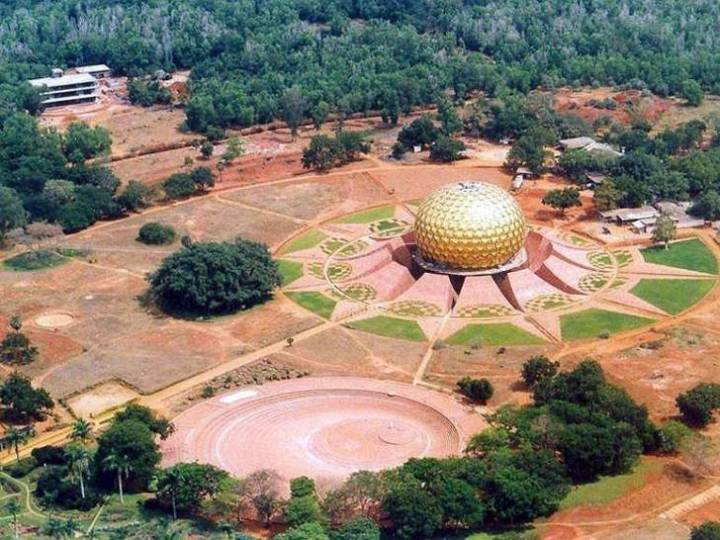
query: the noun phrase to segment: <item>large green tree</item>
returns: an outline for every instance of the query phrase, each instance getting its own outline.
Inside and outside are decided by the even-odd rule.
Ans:
[[[234,243],[195,243],[169,256],[150,278],[152,296],[163,308],[172,311],[208,314],[228,312],[249,307],[267,298],[280,283],[280,278],[277,263],[273,261],[266,246],[238,238]]]

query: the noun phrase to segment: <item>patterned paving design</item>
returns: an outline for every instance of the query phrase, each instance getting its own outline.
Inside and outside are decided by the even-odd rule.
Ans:
[[[437,305],[422,301],[414,300],[406,300],[393,303],[389,306],[389,311],[398,315],[404,316],[421,317],[440,316],[444,311]]]
[[[610,276],[600,273],[595,273],[591,274],[587,274],[580,279],[578,286],[582,291],[590,293],[596,292],[604,288],[608,283],[610,279]]]
[[[299,265],[288,288],[288,297],[306,309],[318,309],[316,298],[297,296],[304,291],[311,295],[323,294],[338,305],[337,320],[354,320],[358,313],[367,311],[378,316],[384,314],[417,320],[418,325],[438,325],[450,306],[450,327],[456,328],[461,319],[464,324],[510,324],[524,329],[529,323],[528,316],[545,330],[544,335],[562,341],[561,320],[609,304],[621,305],[623,314],[644,320],[647,310],[629,290],[642,279],[673,277],[677,272],[676,268],[656,264],[639,270],[634,259],[637,247],[606,248],[571,232],[545,228],[536,224],[529,224],[525,247],[530,265],[508,269],[507,274],[473,276],[460,280],[426,271],[413,260],[413,235],[405,235],[413,226],[406,204],[393,207],[364,211],[348,220],[341,218],[307,231],[293,241],[300,246],[295,253],[283,253],[283,262]],[[318,285],[319,280],[328,284],[322,291]]]
[[[327,278],[333,281],[341,281],[349,277],[352,273],[353,268],[350,264],[341,262],[332,262],[325,269],[325,264],[320,262],[313,262],[306,265],[307,272],[314,277],[321,279],[326,279],[326,271],[327,273]]]
[[[616,260],[618,268],[625,268],[630,265],[633,261],[633,255],[629,250],[625,249],[619,249],[617,250],[613,250],[612,252]]]
[[[593,251],[587,255],[588,262],[594,267],[603,270],[610,270],[614,268],[615,264],[611,256],[607,252],[603,251]]]
[[[553,293],[551,294],[545,294],[536,296],[525,304],[525,310],[532,312],[539,312],[559,309],[577,303],[577,300],[563,293]]]
[[[364,283],[353,283],[341,289],[342,293],[350,298],[359,302],[367,303],[376,299],[377,295],[376,289],[369,285]]]
[[[515,313],[515,311],[507,306],[499,305],[473,305],[469,306],[465,306],[455,311],[454,315],[458,317],[469,318],[485,318],[506,317]]]
[[[360,239],[349,243],[340,249],[335,253],[335,257],[340,259],[345,258],[353,257],[365,250],[371,244],[364,240]]]
[[[377,221],[370,224],[369,229],[371,235],[376,238],[389,238],[401,235],[410,230],[411,224],[403,220],[396,218],[391,218]]]

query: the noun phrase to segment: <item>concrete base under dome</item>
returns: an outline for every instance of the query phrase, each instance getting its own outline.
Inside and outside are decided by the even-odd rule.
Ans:
[[[471,270],[463,270],[450,267],[424,259],[419,249],[413,246],[412,251],[413,260],[426,271],[450,275],[465,276],[472,276],[493,275],[508,272],[519,268],[526,264],[528,260],[528,254],[524,247],[508,261],[501,265],[490,268]]]

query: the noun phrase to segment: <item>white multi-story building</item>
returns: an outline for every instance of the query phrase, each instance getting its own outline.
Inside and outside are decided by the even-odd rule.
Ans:
[[[47,107],[83,103],[93,103],[97,101],[99,94],[98,81],[92,73],[78,71],[83,68],[78,68],[77,73],[65,74],[60,69],[54,69],[51,77],[34,79],[27,81],[33,86],[41,89],[42,104]],[[92,68],[99,66],[88,66]]]

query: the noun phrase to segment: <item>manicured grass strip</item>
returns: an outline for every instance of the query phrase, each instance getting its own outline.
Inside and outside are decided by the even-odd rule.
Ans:
[[[653,246],[641,250],[642,255],[646,262],[712,274],[718,274],[718,263],[716,258],[703,242],[698,239],[689,240],[671,243],[666,251],[663,246]]]
[[[695,280],[691,279],[642,279],[629,292],[670,314],[676,314],[688,308],[704,297],[714,285],[715,281],[710,279]]]
[[[304,275],[303,268],[303,264],[299,262],[281,259],[277,261],[282,280],[282,285],[286,286]]]
[[[500,323],[496,324],[469,324],[447,338],[447,343],[453,345],[490,345],[494,346],[499,345],[534,345],[544,343],[544,340],[510,323]]]
[[[4,266],[8,269],[21,272],[24,271],[33,271],[46,269],[58,266],[66,262],[67,259],[54,251],[42,249],[20,254],[16,256],[4,261]]]
[[[369,223],[383,219],[387,219],[394,216],[395,209],[393,205],[388,205],[349,215],[339,219],[336,223],[355,224],[360,224]]]
[[[281,253],[285,254],[312,248],[316,246],[326,239],[328,235],[317,229],[313,229],[292,240],[282,248]]]
[[[372,318],[356,321],[346,324],[347,327],[382,336],[407,340],[412,341],[424,341],[426,338],[420,326],[414,321],[384,316],[377,316]]]
[[[304,291],[302,292],[295,292],[287,293],[287,296],[306,309],[326,319],[329,319],[335,307],[337,302],[318,292],[310,291]]]
[[[619,498],[632,490],[641,488],[645,483],[648,475],[659,468],[660,464],[648,461],[641,461],[632,471],[626,474],[609,477],[602,477],[595,482],[574,487],[571,491],[560,503],[560,510],[582,505],[595,505],[606,504]]]
[[[594,308],[579,312],[563,315],[560,319],[562,336],[564,340],[576,340],[596,337],[606,332],[610,334],[638,328],[657,321],[653,319]]]

